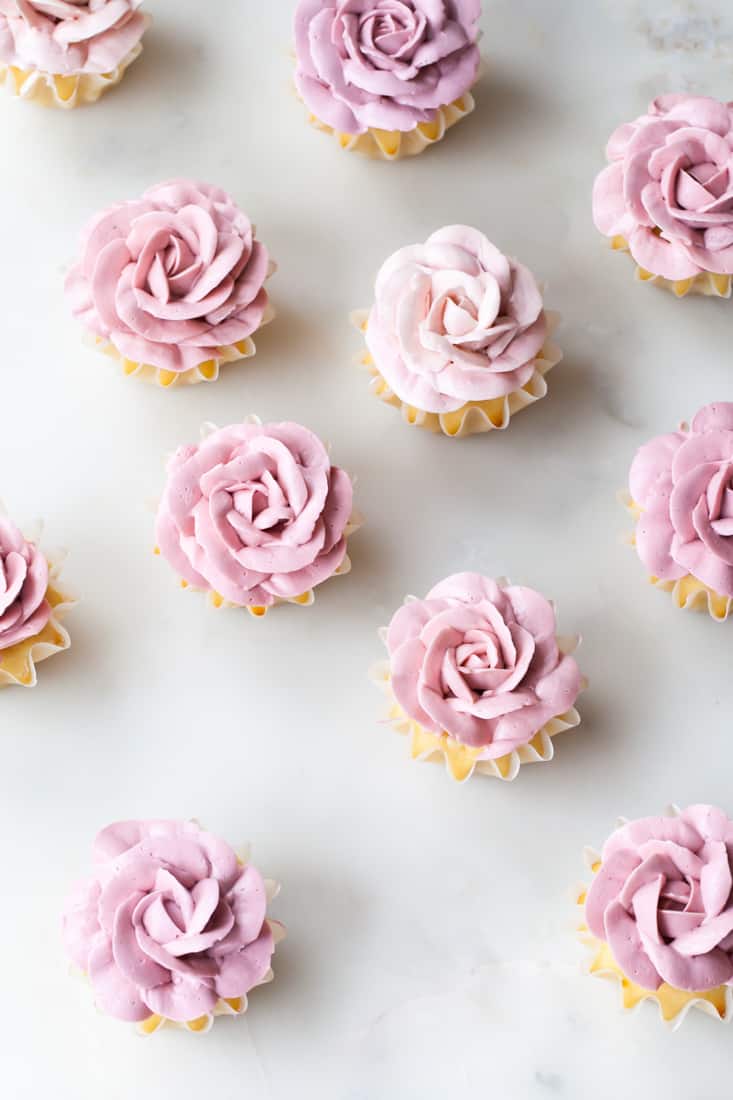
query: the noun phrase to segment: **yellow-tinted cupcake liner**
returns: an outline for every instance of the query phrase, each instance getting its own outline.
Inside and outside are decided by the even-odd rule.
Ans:
[[[77,603],[68,593],[64,593],[57,583],[60,566],[49,562],[49,582],[45,596],[51,607],[51,614],[45,625],[39,633],[12,646],[0,650],[0,688],[13,685],[32,688],[37,682],[36,665],[55,654],[70,648],[71,642],[69,633],[59,620]]]
[[[683,298],[689,295],[700,295],[730,299],[732,292],[733,276],[709,272],[702,272],[691,278],[680,280],[670,280],[648,271],[635,263],[635,278],[640,282],[652,284],[670,292],[677,298]],[[622,236],[615,236],[608,239],[612,250],[630,254],[629,242]]]
[[[85,73],[65,75],[58,75],[34,69],[26,70],[12,65],[0,65],[0,86],[4,85],[9,94],[20,99],[31,100],[43,106],[68,110],[86,104],[94,103],[110,88],[120,83],[127,69],[142,53],[142,43],[138,43],[113,71],[102,74]]]
[[[560,314],[546,310],[548,325],[548,338],[540,354],[534,361],[534,373],[523,387],[503,397],[489,400],[469,402],[457,410],[438,414],[425,411],[402,401],[394,392],[381,374],[367,349],[357,360],[371,374],[370,391],[382,401],[400,410],[403,419],[408,425],[424,428],[434,433],[441,433],[453,439],[507,428],[512,416],[545,397],[549,391],[545,377],[563,358],[562,350],[549,338],[560,324]],[[368,325],[369,311],[357,310],[350,314],[351,323],[364,335]]]
[[[691,574],[675,580],[663,580],[652,575],[648,577],[649,583],[655,587],[670,594],[676,607],[683,610],[706,611],[715,622],[725,622],[733,609],[733,598],[719,593]],[[631,497],[627,491],[623,490],[618,494],[618,498],[632,516],[637,522],[644,511]],[[636,544],[635,532],[629,535],[626,540],[629,545],[635,548]]]

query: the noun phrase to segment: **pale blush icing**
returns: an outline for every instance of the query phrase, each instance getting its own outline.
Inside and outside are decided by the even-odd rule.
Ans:
[[[707,805],[692,805],[676,817],[654,817],[633,821],[616,830],[603,846],[601,866],[589,890],[585,907],[588,928],[595,937],[607,942],[619,967],[627,977],[645,989],[656,990],[664,982],[678,989],[696,993],[708,990],[733,980],[733,908],[732,889],[733,824],[721,810]]]
[[[65,947],[73,961],[88,974],[100,1010],[126,1021],[142,1021],[154,1013],[182,1023],[212,1012],[219,999],[243,997],[266,977],[275,945],[266,916],[266,888],[260,873],[252,865],[242,866],[230,845],[190,822],[132,821],[113,824],[98,834],[93,847],[94,874],[76,886],[65,906],[62,924]]]
[[[457,224],[434,232],[424,244],[401,248],[386,261],[377,275],[374,302],[367,324],[366,341],[377,368],[399,399],[427,412],[438,413],[455,411],[469,402],[501,398],[521,388],[531,379],[548,331],[540,288],[527,268],[506,256],[476,229]]]
[[[510,585],[502,587],[495,581],[475,573],[462,573],[450,577],[436,585],[423,600],[410,600],[394,615],[387,632],[391,684],[395,697],[406,714],[426,730],[438,734],[445,733],[464,744],[483,748],[487,759],[498,758],[529,742],[551,718],[561,715],[573,705],[581,689],[581,675],[575,659],[560,652],[556,637],[556,617],[552,606],[541,594],[529,588]]]
[[[300,596],[333,575],[343,562],[346,554],[346,528],[352,512],[352,484],[346,472],[331,464],[325,445],[302,425],[286,422],[266,424],[242,423],[216,430],[198,445],[179,448],[168,465],[168,479],[158,512],[157,539],[162,554],[185,581],[197,588],[215,591],[232,603],[242,606],[270,606],[278,600]]]
[[[608,141],[607,154],[610,164],[598,175],[593,191],[593,211],[596,227],[607,236],[622,236],[627,240],[633,257],[644,270],[671,280],[689,279],[705,271],[722,274],[733,274],[733,105],[702,96],[666,95],[653,100],[646,115],[618,128]]]
[[[656,437],[640,448],[630,469],[629,486],[633,501],[643,510],[636,527],[636,547],[641,560],[652,575],[660,579],[673,581],[690,574],[721,595],[733,597],[733,403],[716,403],[705,407],[697,413],[690,427],[683,426],[679,431]]]
[[[371,128],[405,132],[433,119],[438,109],[453,102],[467,91],[476,79],[480,59],[477,44],[480,0],[299,0],[294,17],[297,61],[295,80],[299,93],[312,113],[322,122],[343,133],[360,134]]]
[[[51,608],[46,598],[49,576],[48,564],[44,556],[33,543],[28,541],[9,519],[0,514],[0,651],[40,633],[50,618]]]
[[[66,279],[66,293],[73,313],[93,334],[109,340],[126,359],[181,373],[215,357],[218,349],[246,339],[260,327],[269,300],[264,284],[271,269],[266,248],[255,238],[252,224],[225,191],[210,185],[179,179],[151,187],[141,198],[117,205],[93,218],[83,233],[81,257]]]
[[[0,0],[0,63],[57,75],[112,73],[140,42],[147,25],[147,18],[139,11],[142,0]]]

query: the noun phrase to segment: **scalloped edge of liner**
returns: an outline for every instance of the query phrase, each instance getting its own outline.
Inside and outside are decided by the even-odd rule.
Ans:
[[[631,255],[628,241],[623,237],[618,235],[606,239],[612,251],[627,253],[635,266],[634,276],[637,281],[654,285],[671,293],[677,298],[683,298],[689,295],[698,295],[729,299],[733,292],[733,276],[704,271],[694,277],[682,280],[670,280],[646,270],[636,263]]]
[[[0,65],[0,83],[12,97],[35,102],[44,107],[70,110],[82,105],[94,103],[109,89],[119,84],[128,68],[138,59],[143,51],[143,45],[141,40],[113,71],[103,74],[84,73],[65,75],[49,73],[36,69],[25,70],[13,65]],[[146,14],[146,32],[152,22],[152,17]]]
[[[400,410],[404,422],[411,426],[421,427],[434,433],[441,433],[449,438],[462,438],[495,430],[504,430],[509,426],[512,416],[545,397],[549,390],[544,376],[563,359],[563,351],[549,338],[562,321],[559,312],[545,310],[548,326],[548,337],[539,356],[534,361],[534,373],[525,386],[503,397],[479,402],[470,402],[453,412],[441,413],[430,413],[404,402],[395,394],[377,368],[368,349],[358,357],[357,363],[371,373],[370,392],[385,403]],[[350,315],[350,323],[364,336],[370,311],[354,310]]]
[[[58,653],[68,650],[71,645],[71,639],[68,631],[59,619],[77,605],[77,599],[56,584],[62,565],[49,560],[49,582],[45,596],[51,604],[52,611],[44,627],[38,634],[4,650],[0,649],[0,690],[5,687],[16,686],[27,688],[35,687],[37,683],[37,664]],[[16,674],[3,667],[3,662],[11,652],[18,656],[24,661],[27,678]]]

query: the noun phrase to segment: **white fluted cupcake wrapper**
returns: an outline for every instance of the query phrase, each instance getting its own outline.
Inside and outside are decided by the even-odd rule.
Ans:
[[[624,237],[617,236],[607,239],[612,250],[627,253],[634,264],[634,277],[638,282],[654,285],[671,293],[678,298],[683,298],[689,295],[700,295],[727,299],[731,297],[733,285],[733,276],[708,272],[702,272],[693,277],[680,280],[671,280],[644,269],[633,260],[628,243]]]
[[[35,102],[46,107],[69,110],[81,105],[94,103],[109,89],[120,83],[127,69],[142,54],[143,46],[140,41],[113,71],[102,74],[85,73],[66,75],[52,74],[35,69],[25,70],[15,66],[0,65],[0,83],[12,97]],[[148,26],[151,20],[148,16]]]

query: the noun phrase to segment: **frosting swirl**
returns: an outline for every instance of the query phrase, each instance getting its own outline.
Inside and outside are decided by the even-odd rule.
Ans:
[[[561,715],[573,705],[581,689],[581,674],[574,658],[561,654],[556,637],[556,619],[552,605],[537,592],[527,587],[505,586],[476,573],[462,573],[450,577],[436,585],[424,600],[409,600],[393,617],[386,634],[392,690],[398,702],[407,715],[430,733],[446,733],[463,744],[484,748],[486,759],[498,758],[529,742],[551,718]]]
[[[346,472],[331,464],[325,446],[314,434],[300,424],[286,423],[242,423],[216,430],[197,446],[180,447],[169,462],[167,481],[157,518],[157,540],[163,555],[184,580],[196,588],[214,591],[239,606],[270,606],[280,599],[296,598],[330,577],[343,564],[346,554],[346,529],[352,510],[352,484]]]
[[[110,340],[123,357],[173,372],[183,372],[215,357],[220,349],[246,339],[260,327],[269,300],[264,284],[271,270],[266,248],[256,239],[250,221],[226,192],[210,185],[179,179],[152,187],[140,199],[119,204],[92,219],[83,234],[81,258],[67,276],[66,290],[73,314],[95,335]]]
[[[147,26],[147,17],[138,11],[143,0],[0,0],[0,63],[34,69],[56,75],[100,74],[114,71],[139,43]]]
[[[182,1023],[212,1012],[220,998],[241,998],[266,978],[274,948],[272,932],[266,918],[266,888],[260,873],[251,865],[242,866],[230,846],[192,822],[131,821],[114,824],[99,833],[93,845],[94,873],[74,889],[66,904],[62,923],[64,943],[71,958],[90,978],[99,1009],[126,1021],[142,1021],[154,1013]]]
[[[657,437],[640,448],[630,469],[629,484],[632,500],[643,510],[636,527],[636,548],[643,563],[655,578],[673,581],[690,574],[721,595],[733,597],[733,403],[717,403],[704,407],[693,419],[691,427]]]
[[[604,844],[601,865],[588,892],[585,908],[588,927],[595,937],[607,943],[623,974],[645,989],[656,990],[665,982],[678,989],[693,992],[706,991],[733,980],[733,914],[732,883],[733,824],[721,810],[705,805],[692,805],[676,817],[652,817],[633,821],[616,830]]]
[[[457,225],[441,229],[429,237],[425,244],[401,248],[384,263],[377,276],[374,302],[365,332],[367,344],[378,370],[399,399],[432,414],[458,410],[468,402],[500,398],[521,388],[531,379],[548,331],[542,296],[533,275],[523,265],[504,256],[482,233],[469,227]]]
[[[479,63],[477,42],[481,0],[299,0],[294,18],[297,62],[295,81],[302,99],[317,118],[337,131],[357,135],[371,128],[405,132],[433,119],[437,111],[466,93],[476,79]]]
[[[700,96],[666,95],[653,100],[646,115],[618,128],[608,141],[607,154],[610,164],[597,177],[593,193],[593,213],[596,226],[606,236],[621,236],[627,240],[632,256],[643,269],[670,280],[685,280],[706,271],[721,274],[733,274],[733,105]]]
[[[6,517],[0,515],[0,651],[40,633],[50,618],[52,609],[46,598],[49,578],[48,564],[45,557],[32,542],[27,541],[15,525]]]

